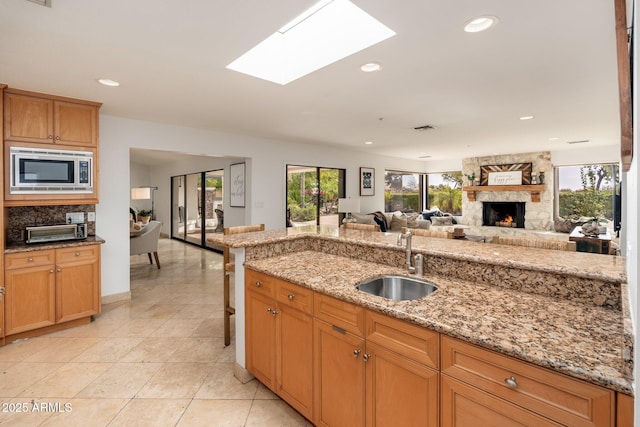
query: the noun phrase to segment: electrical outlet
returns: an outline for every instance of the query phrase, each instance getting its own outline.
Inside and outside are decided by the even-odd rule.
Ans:
[[[95,222],[95,212],[88,212],[87,215],[87,221],[90,222]]]
[[[84,212],[72,212],[70,213],[66,213],[66,222],[67,224],[71,224],[84,223]]]

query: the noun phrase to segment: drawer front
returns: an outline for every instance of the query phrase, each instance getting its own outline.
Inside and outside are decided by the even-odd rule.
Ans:
[[[55,250],[42,250],[40,251],[34,251],[17,253],[7,254],[5,257],[5,269],[8,270],[24,268],[54,264],[55,260]]]
[[[438,333],[416,325],[375,312],[368,310],[366,312],[366,340],[376,343],[404,356],[433,368],[438,369],[439,365],[439,335]]]
[[[60,249],[56,249],[56,262],[59,263],[70,262],[82,260],[86,260],[98,258],[99,254],[100,247],[97,245],[92,245],[90,246],[83,246]]]
[[[442,335],[442,373],[458,379],[560,423],[573,426],[614,426],[614,411],[615,399],[614,392],[525,362]]]
[[[336,299],[320,293],[316,293],[314,297],[314,317],[324,321],[329,324],[351,333],[360,337],[364,337],[365,330],[364,323],[364,309],[354,304]]]
[[[249,269],[245,269],[245,290],[255,292],[273,298],[275,295],[275,288],[277,279],[271,276]]]
[[[313,311],[313,290],[281,280],[277,280],[275,290],[276,294],[277,303],[286,305],[311,315]]]

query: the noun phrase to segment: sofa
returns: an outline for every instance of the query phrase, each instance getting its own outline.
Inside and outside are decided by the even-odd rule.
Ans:
[[[380,230],[384,232],[401,232],[403,228],[413,229],[429,229],[433,226],[437,228],[441,226],[448,227],[457,224],[456,217],[442,213],[438,210],[418,212],[403,212],[399,211],[391,212],[352,213],[352,217],[356,220],[356,223],[365,224],[376,224],[380,226]]]

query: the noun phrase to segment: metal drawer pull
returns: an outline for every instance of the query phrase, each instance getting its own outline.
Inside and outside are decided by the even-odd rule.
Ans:
[[[262,282],[258,281],[256,281],[255,285],[257,286],[255,287],[260,287],[262,286]]]
[[[271,308],[267,308],[266,310],[269,314],[270,312],[271,314],[272,310]]]
[[[363,356],[363,360],[366,362],[371,358],[371,354],[364,354]]]
[[[513,388],[517,388],[518,385],[516,381],[515,377],[512,376],[506,379],[505,378],[505,383],[508,387]]]
[[[51,268],[50,273],[54,273],[54,270],[52,269]]]
[[[61,272],[63,270],[61,268],[57,268],[57,272]]]
[[[32,262],[35,260],[32,258],[28,258],[28,262]]]
[[[289,300],[293,300],[295,296],[294,294],[290,294],[287,296]]]
[[[359,349],[357,349],[353,351],[354,358],[357,358],[361,352],[361,350]]]
[[[80,256],[80,252],[76,252],[75,255],[76,256]]]

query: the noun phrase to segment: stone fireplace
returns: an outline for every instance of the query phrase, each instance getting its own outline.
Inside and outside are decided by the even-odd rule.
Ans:
[[[525,220],[525,211],[526,203],[522,202],[483,202],[483,226],[493,226],[513,228],[524,228]]]
[[[491,227],[495,227],[497,222],[503,222],[499,225],[502,234],[510,230],[553,230],[553,169],[550,152],[525,153],[469,158],[463,159],[462,170],[465,175],[475,174],[479,178],[481,166],[514,164],[521,163],[531,163],[533,172],[545,171],[545,181],[543,186],[523,185],[486,185],[474,186],[468,182],[463,185],[462,216],[461,224],[476,227],[483,227],[492,222]],[[500,207],[502,203],[508,203],[514,206],[508,209],[516,209],[507,213],[513,217],[522,217],[514,219],[516,226],[504,224],[506,218],[498,218],[499,214],[486,212],[485,203]]]

